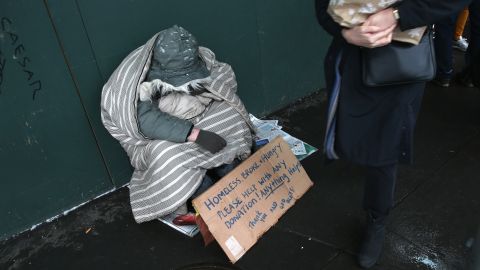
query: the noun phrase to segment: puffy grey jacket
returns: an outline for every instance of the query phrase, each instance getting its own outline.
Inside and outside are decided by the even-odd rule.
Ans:
[[[158,101],[138,101],[137,108],[138,126],[141,133],[148,138],[159,140],[165,140],[178,143],[185,142],[193,126],[193,124],[189,121],[181,119],[161,111],[158,107]]]

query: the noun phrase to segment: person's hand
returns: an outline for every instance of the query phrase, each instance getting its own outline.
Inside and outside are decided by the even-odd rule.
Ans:
[[[363,26],[375,26],[379,28],[379,32],[393,27],[394,29],[397,25],[397,21],[394,15],[393,10],[392,8],[388,8],[369,16],[365,22],[364,21]]]
[[[362,47],[371,48],[379,47],[387,45],[391,43],[393,31],[396,26],[396,24],[386,29],[382,30],[379,26],[360,25],[362,26],[357,26],[350,29],[343,29],[342,34],[346,41],[351,44]]]
[[[193,128],[190,134],[187,139],[188,141],[197,143],[199,146],[207,150],[212,153],[216,153],[221,150],[226,146],[226,142],[222,137],[217,134],[213,132],[208,131],[199,129],[197,128]]]

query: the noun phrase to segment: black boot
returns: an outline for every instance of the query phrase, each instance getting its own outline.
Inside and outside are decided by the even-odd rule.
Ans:
[[[374,266],[378,260],[380,256],[382,249],[385,237],[385,221],[386,217],[382,217],[376,218],[370,213],[368,213],[367,218],[367,226],[366,231],[358,255],[357,259],[359,264],[362,268],[368,269]]]

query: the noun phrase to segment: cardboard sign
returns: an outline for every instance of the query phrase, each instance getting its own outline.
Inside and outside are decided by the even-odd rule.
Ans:
[[[231,172],[224,177],[208,190],[193,200],[193,205],[206,223],[210,231],[230,259],[234,263],[244,255],[270,227],[274,225],[278,220],[313,184],[300,163],[294,155],[286,142],[280,137],[278,137],[260,149]]]

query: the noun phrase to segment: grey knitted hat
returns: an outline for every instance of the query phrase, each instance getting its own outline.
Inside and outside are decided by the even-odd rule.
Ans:
[[[176,25],[160,32],[157,38],[153,54],[151,67],[146,80],[151,81],[157,79],[177,87],[188,83],[192,81],[203,79],[209,77],[210,73],[202,59],[199,57],[198,44],[196,38],[182,27]]]

